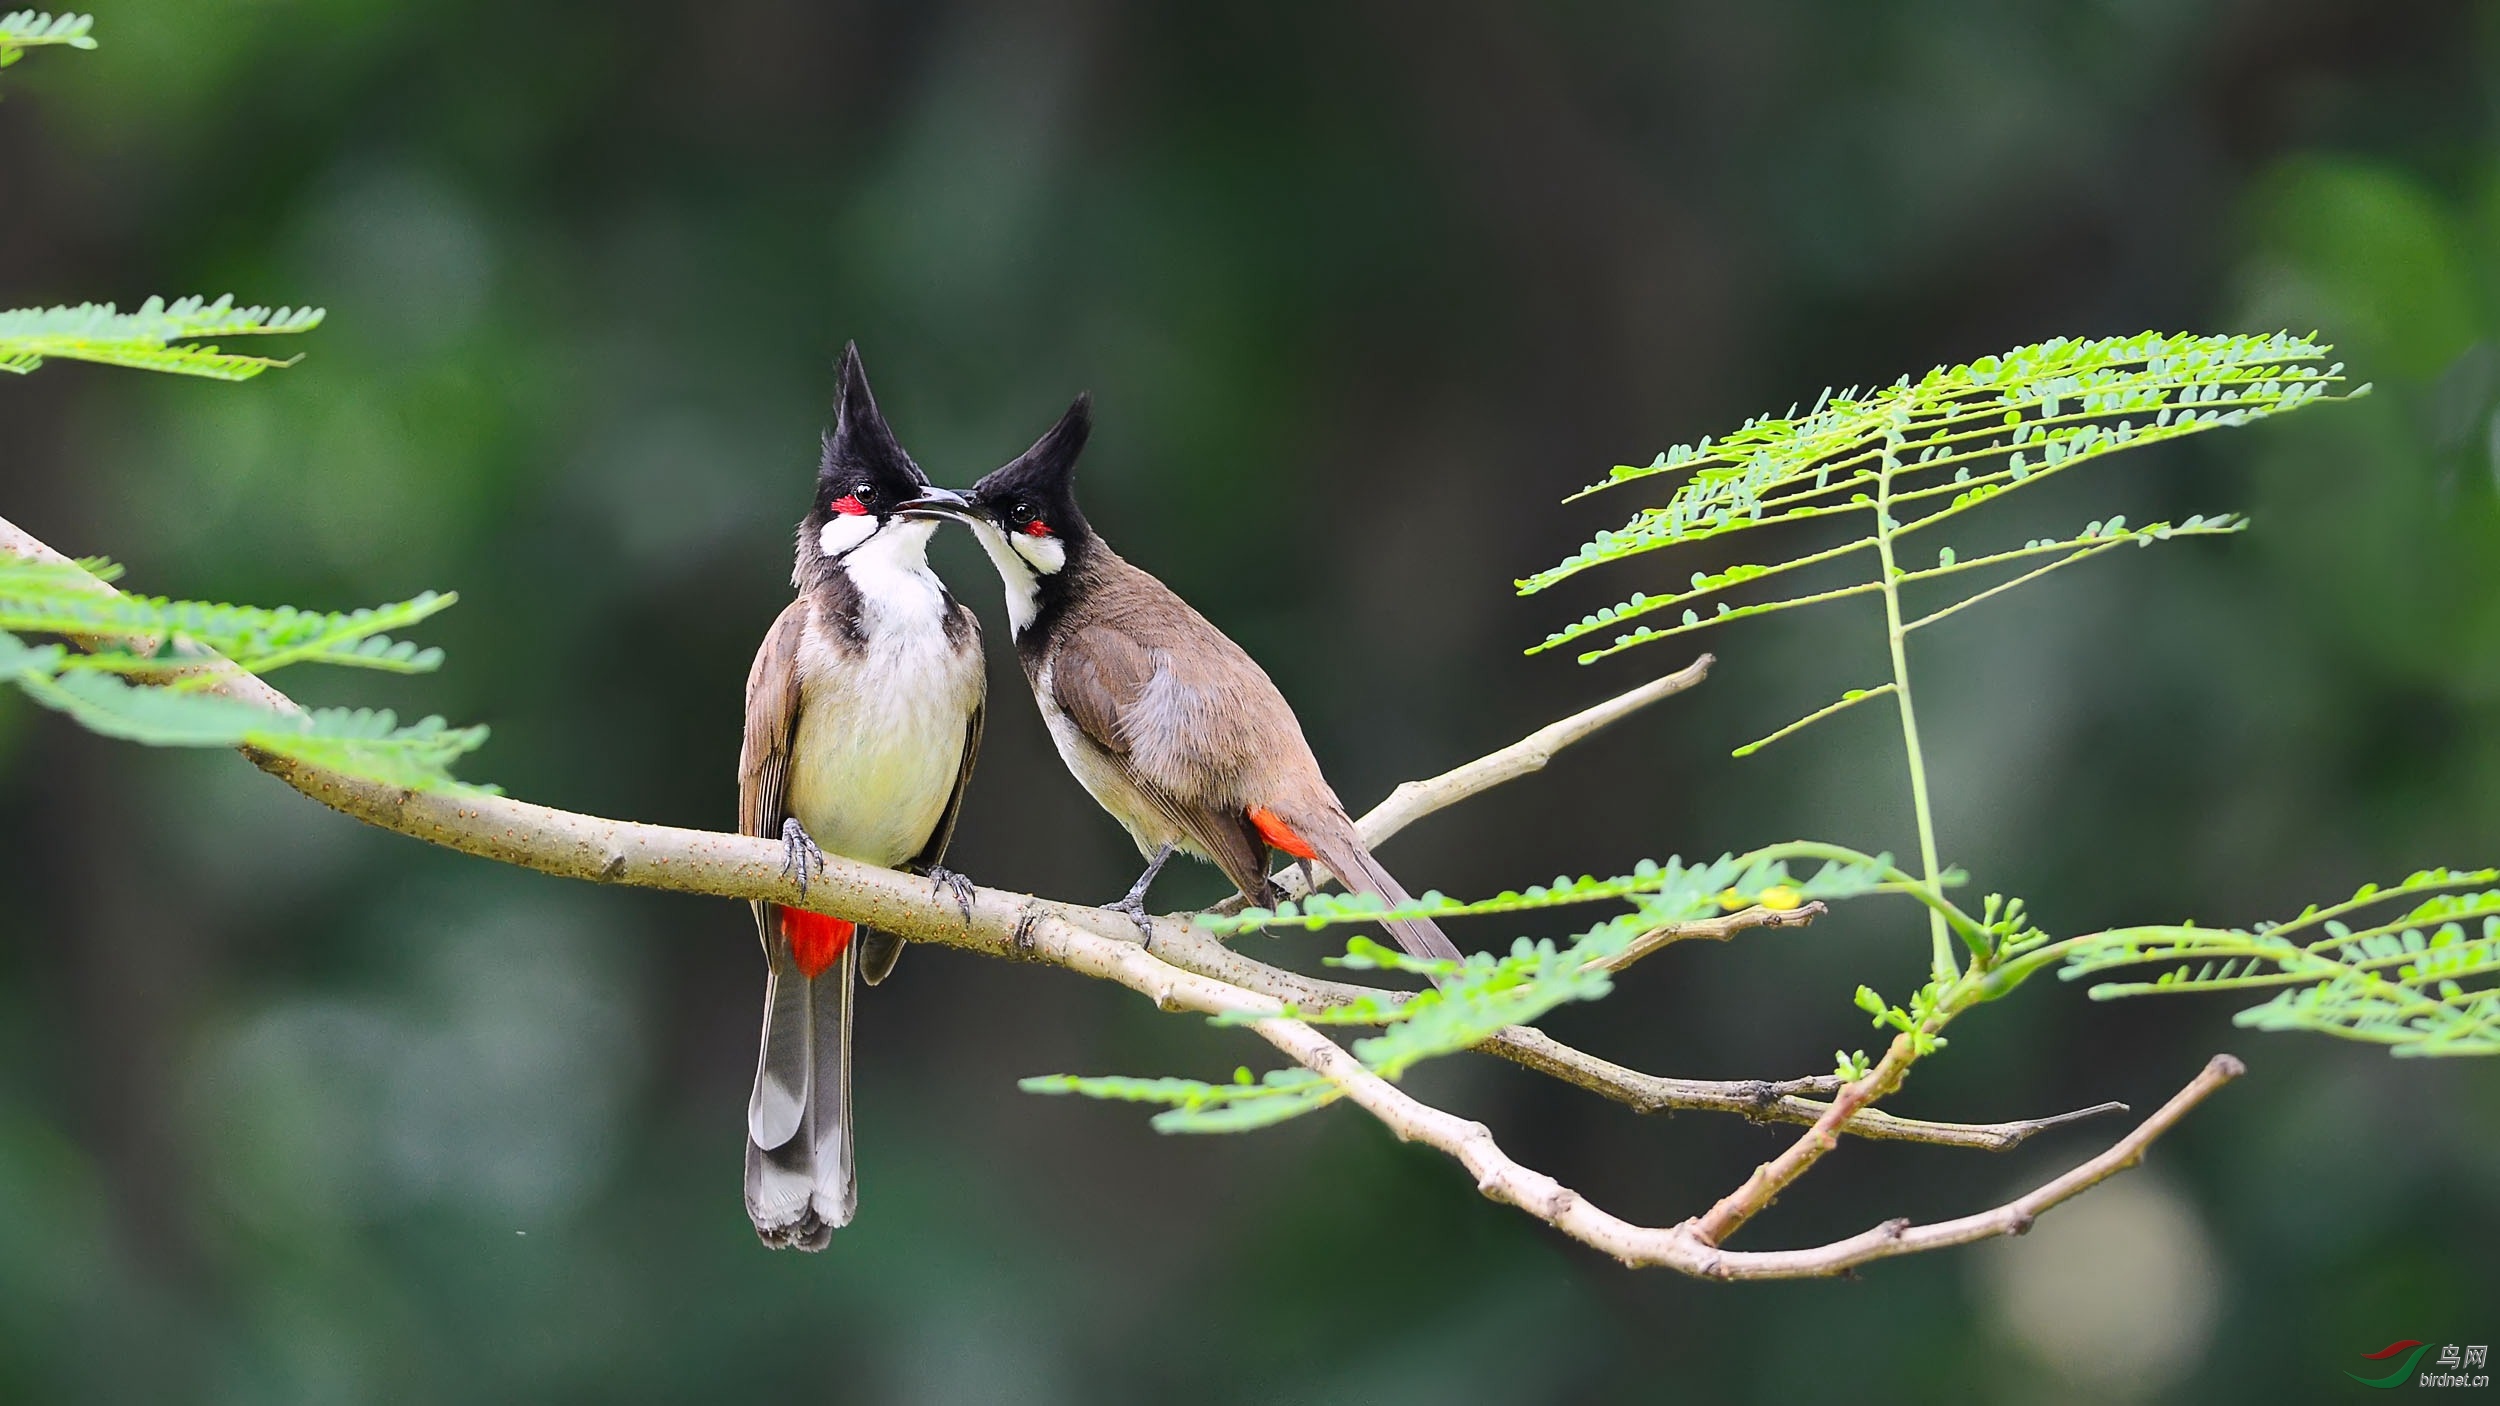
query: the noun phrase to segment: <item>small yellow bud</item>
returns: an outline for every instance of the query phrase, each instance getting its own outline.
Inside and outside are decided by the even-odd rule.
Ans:
[[[1773,911],[1790,911],[1799,907],[1802,901],[1800,891],[1792,885],[1780,884],[1766,889],[1758,898],[1759,905]]]

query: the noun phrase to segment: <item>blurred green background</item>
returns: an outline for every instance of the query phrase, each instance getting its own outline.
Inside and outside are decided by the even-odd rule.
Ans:
[[[1267,663],[1353,807],[1691,657],[1682,640],[1587,668],[1518,652],[1563,619],[1718,561],[1656,559],[1521,602],[1508,587],[1634,506],[1555,501],[1607,469],[1815,394],[2061,333],[2321,328],[2380,395],[2121,461],[1988,522],[2007,541],[2103,516],[2251,510],[2249,536],[2123,556],[1962,617],[1922,654],[1947,856],[2063,933],[2121,921],[2274,917],[2424,865],[2500,858],[2500,6],[2423,1],[1841,4],[454,3],[99,1],[99,48],[13,67],[0,106],[0,305],[197,292],[328,306],[302,366],[235,388],[61,364],[0,388],[0,511],[67,551],[120,556],[144,590],[335,608],[454,587],[464,604],[422,632],[452,663],[423,680],[282,678],[292,689],[494,724],[468,774],[547,803],[682,825],[728,826],[745,662],[779,605],[841,342],[858,338],[890,419],[939,481],[962,483],[1022,448],[1080,388],[1100,407],[1083,481],[1095,523]],[[1239,1140],[1159,1138],[1136,1109],[1024,1097],[1014,1079],[1047,1071],[1223,1074],[1264,1048],[1079,978],[924,948],[862,1004],[860,1221],[820,1258],[761,1251],[740,1214],[738,1156],[761,973],[743,907],[539,879],[354,826],[225,756],[147,752],[90,738],[8,696],[0,730],[0,1398],[36,1400],[660,1400],[756,1393],[842,1401],[2327,1400],[2386,1341],[2500,1338],[2500,1065],[2399,1063],[2372,1049],[2234,1030],[2229,1001],[2095,1003],[2052,980],[1965,1020],[1897,1107],[1981,1120],[2165,1095],[2223,1048],[2255,1070],[2120,1180],[2009,1243],[1874,1266],[1855,1281],[1723,1288],[1622,1268],[1475,1194],[1462,1171],[1342,1110]],[[1739,764],[1727,750],[1877,674],[1865,618],[1798,614],[1719,636],[1712,682],[1389,847],[1409,883],[1467,892],[1800,836],[1908,847],[1895,737],[1872,709]],[[1638,1068],[1694,1076],[1793,1076],[1875,1040],[1848,993],[1915,985],[1928,942],[1907,909],[1865,903],[1806,930],[1665,956],[1549,1029]],[[1720,1117],[1647,1118],[1486,1059],[1452,1059],[1414,1083],[1616,1212],[1663,1224],[1701,1209],[1789,1136]],[[953,861],[984,882],[1102,900],[1134,873],[1129,843],[1062,772],[1001,649],[989,738]],[[1975,1209],[2088,1156],[2112,1124],[2067,1130],[2006,1156],[1852,1143],[1739,1242],[1768,1247]],[[1004,641],[993,576],[956,533],[938,562]],[[1174,905],[1218,896],[1202,865],[1157,890]],[[1307,965],[1312,937],[1249,941]]]

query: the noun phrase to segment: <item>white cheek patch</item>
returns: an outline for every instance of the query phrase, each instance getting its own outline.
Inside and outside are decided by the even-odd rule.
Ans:
[[[1038,537],[1018,532],[1009,539],[1014,549],[1032,565],[1035,570],[1044,575],[1055,574],[1065,566],[1066,545],[1055,537]]]
[[[820,548],[827,556],[838,557],[856,548],[877,532],[878,522],[871,514],[837,514],[829,518],[820,532]]]
[[[972,524],[975,534],[1001,576],[1012,633],[1018,635],[1035,620],[1038,608],[1038,578],[1035,571],[1007,536],[991,523],[976,519]]]

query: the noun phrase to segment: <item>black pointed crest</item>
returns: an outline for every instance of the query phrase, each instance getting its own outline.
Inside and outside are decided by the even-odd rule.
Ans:
[[[1021,455],[984,477],[974,490],[983,496],[1010,490],[1048,498],[1061,498],[1073,505],[1072,471],[1089,438],[1091,423],[1091,393],[1080,393],[1057,423]]]
[[[915,484],[927,483],[926,476],[903,448],[877,406],[855,341],[847,344],[839,366],[835,427],[825,436],[819,481],[827,483],[864,472],[887,476],[898,474]]]

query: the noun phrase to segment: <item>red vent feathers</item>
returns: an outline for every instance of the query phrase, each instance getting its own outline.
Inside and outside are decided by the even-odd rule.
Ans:
[[[837,962],[851,943],[856,925],[848,920],[801,910],[783,909],[780,916],[783,934],[790,944],[794,963],[804,976],[813,979]]]

